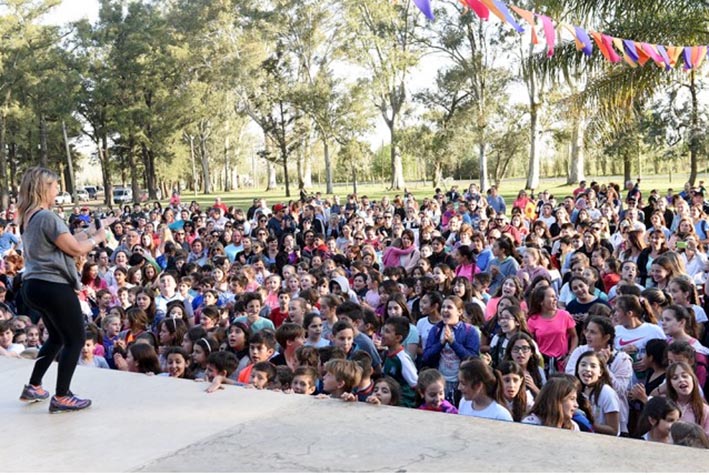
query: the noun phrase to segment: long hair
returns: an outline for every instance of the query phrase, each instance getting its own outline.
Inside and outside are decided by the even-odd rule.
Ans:
[[[480,382],[483,386],[487,395],[494,399],[497,388],[500,384],[500,376],[498,371],[494,370],[486,363],[476,357],[465,361],[459,366],[459,379],[461,383],[472,388]]]
[[[700,391],[700,385],[696,375],[691,367],[686,363],[680,361],[669,366],[666,372],[667,390],[668,398],[675,402],[678,402],[679,395],[672,384],[672,378],[675,372],[679,370],[683,370],[692,376],[693,383],[693,388],[689,398],[691,407],[697,424],[702,425],[704,421],[704,403]]]
[[[136,363],[137,367],[139,373],[148,373],[159,374],[161,370],[157,354],[154,349],[150,344],[142,342],[134,342],[128,349],[131,353]]]
[[[571,419],[567,420],[562,411],[562,404],[563,400],[571,395],[577,393],[577,387],[573,382],[566,378],[550,378],[548,382],[543,386],[535,401],[533,406],[530,410],[530,414],[536,415],[542,422],[543,426],[572,429]]]
[[[624,313],[632,312],[636,318],[642,322],[657,324],[657,320],[649,305],[645,299],[640,299],[634,295],[623,295],[617,297],[614,302],[615,307],[621,309]]]
[[[636,436],[641,437],[652,429],[653,426],[673,412],[676,412],[681,415],[681,410],[675,401],[664,397],[659,396],[652,398],[645,404],[636,431]],[[650,420],[651,418],[655,420],[654,424]]]
[[[515,343],[520,339],[526,341],[531,348],[530,356],[525,369],[528,371],[537,387],[541,388],[543,384],[542,377],[539,370],[543,367],[543,362],[538,352],[536,344],[534,340],[528,333],[519,332],[510,337],[510,338],[505,351],[505,355],[502,361],[514,361],[512,354],[512,350]]]
[[[22,227],[25,219],[31,211],[38,209],[46,198],[51,183],[58,181],[59,177],[56,173],[48,169],[40,167],[32,167],[26,171],[22,178],[19,190],[16,223]]]
[[[502,378],[505,376],[513,374],[519,376],[521,380],[520,388],[518,392],[511,401],[512,405],[512,417],[515,422],[520,422],[525,416],[527,408],[527,390],[524,381],[524,370],[515,361],[503,361],[497,368]],[[508,402],[504,393],[504,385],[499,383],[495,396],[496,401],[507,408]]]
[[[580,365],[583,359],[587,357],[592,357],[596,358],[601,369],[601,374],[598,381],[588,386],[581,382],[583,389],[590,388],[589,400],[595,405],[597,404],[602,390],[605,385],[612,387],[612,384],[607,366],[604,360],[598,357],[598,354],[594,351],[590,350],[583,353],[578,358],[575,369],[575,375],[580,381],[579,372]]]

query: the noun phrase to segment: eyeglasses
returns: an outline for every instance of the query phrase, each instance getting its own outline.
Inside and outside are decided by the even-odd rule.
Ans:
[[[365,238],[361,236],[355,236],[354,239],[357,240],[362,240]]]
[[[521,347],[513,347],[511,351],[512,353],[523,354],[531,352],[531,347],[529,346],[525,346]]]

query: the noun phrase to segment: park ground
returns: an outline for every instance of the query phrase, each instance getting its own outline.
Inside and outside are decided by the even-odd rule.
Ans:
[[[236,206],[245,209],[251,206],[253,198],[265,198],[268,205],[280,202],[286,203],[290,200],[300,199],[297,184],[291,184],[291,196],[286,198],[284,186],[280,184],[276,189],[265,191],[265,187],[251,187],[229,192],[217,192],[209,194],[195,193],[190,190],[182,190],[181,197],[183,202],[197,201],[203,208],[213,204],[216,197],[220,197],[229,206]],[[653,189],[657,189],[663,196],[670,187],[677,193],[682,190],[687,177],[683,175],[673,174],[672,177],[666,174],[643,177],[640,185],[645,197]],[[534,194],[547,190],[559,201],[572,192],[579,184],[566,185],[566,178],[543,178]],[[369,183],[358,186],[358,196],[366,195],[371,199],[379,199],[385,195],[392,199],[398,194],[403,194],[403,190],[388,190],[388,183]],[[515,200],[519,191],[525,187],[526,178],[502,179],[499,189],[509,206]],[[409,181],[406,188],[421,202],[424,198],[433,196],[434,190],[431,181]],[[354,191],[351,184],[335,184],[333,195],[339,196],[342,204],[346,202],[346,196]],[[603,184],[614,183],[623,184],[623,176],[607,176],[599,177],[587,176],[586,181],[590,184],[593,180]],[[471,183],[478,183],[478,180],[458,180],[445,183],[450,186],[457,185],[459,190],[464,192]],[[306,190],[310,195],[319,191],[327,198],[325,183],[314,183]],[[88,203],[93,207],[101,205],[98,200]],[[705,175],[700,173],[699,180],[705,179]],[[447,186],[441,185],[442,190],[447,190]],[[163,206],[168,200],[162,200]]]

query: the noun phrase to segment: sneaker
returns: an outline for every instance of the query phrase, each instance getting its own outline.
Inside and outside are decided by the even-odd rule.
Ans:
[[[91,406],[91,400],[87,399],[81,399],[71,394],[63,397],[52,396],[50,403],[49,410],[50,413],[68,412],[85,409]]]
[[[22,393],[19,399],[24,402],[37,402],[45,400],[49,397],[49,393],[44,389],[40,386],[34,386],[29,384],[24,386]]]

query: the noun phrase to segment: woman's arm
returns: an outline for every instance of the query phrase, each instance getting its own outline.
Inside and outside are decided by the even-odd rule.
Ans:
[[[569,347],[568,354],[572,353],[578,346],[578,336],[576,332],[575,327],[572,327],[567,329],[567,333],[569,341]]]
[[[103,227],[90,238],[80,241],[68,232],[60,234],[54,241],[55,245],[64,253],[72,257],[77,257],[88,254],[99,243],[105,240],[105,231]]]

